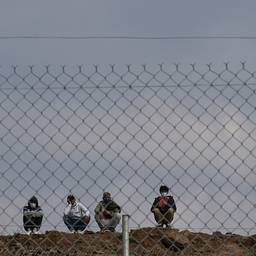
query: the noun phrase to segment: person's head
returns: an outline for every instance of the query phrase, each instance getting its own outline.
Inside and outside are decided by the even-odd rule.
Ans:
[[[28,202],[28,206],[33,209],[36,209],[38,206],[38,201],[36,197],[34,196],[30,198]]]
[[[160,190],[159,190],[161,195],[164,196],[166,196],[169,192],[169,188],[167,186],[163,185],[161,187],[160,185]]]
[[[111,194],[108,192],[104,192],[103,194],[103,198],[102,198],[105,203],[106,201],[106,203],[111,201]]]
[[[76,200],[74,195],[70,194],[71,195],[68,195],[67,199],[67,203],[73,205],[76,203]]]

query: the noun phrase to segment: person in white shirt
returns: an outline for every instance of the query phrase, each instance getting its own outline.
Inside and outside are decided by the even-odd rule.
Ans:
[[[69,195],[67,198],[67,205],[64,211],[63,221],[71,232],[76,232],[85,230],[90,221],[90,213],[88,209],[81,203],[77,201],[74,195]]]

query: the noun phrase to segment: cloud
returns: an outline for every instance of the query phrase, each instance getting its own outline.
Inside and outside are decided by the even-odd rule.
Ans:
[[[104,77],[114,73],[112,69],[106,68],[96,73],[85,67],[79,79],[74,74],[79,71],[79,67],[67,69],[51,67],[46,75],[46,68],[17,68],[14,73],[9,70],[2,70],[3,77],[10,77],[3,85],[7,88],[1,91],[1,127],[2,131],[1,147],[2,153],[1,164],[2,168],[3,194],[9,201],[2,204],[2,220],[9,225],[12,219],[20,228],[21,224],[21,210],[26,200],[34,194],[38,194],[46,216],[44,228],[64,229],[61,217],[67,194],[74,193],[88,207],[92,213],[103,192],[109,190],[123,208],[124,213],[131,215],[131,226],[153,225],[154,221],[150,208],[160,184],[164,183],[171,187],[171,191],[177,202],[178,210],[174,224],[181,229],[190,228],[208,230],[218,226],[223,229],[240,228],[240,232],[248,230],[255,210],[253,202],[255,194],[254,186],[256,177],[253,173],[255,155],[253,150],[255,146],[254,117],[248,114],[254,103],[250,86],[228,87],[221,84],[212,88],[206,85],[194,86],[189,85],[194,78],[198,82],[198,78],[192,76],[192,67],[176,70],[177,66],[173,65],[170,72],[171,78],[159,72],[159,66],[133,68],[126,77],[127,67],[122,70],[122,75],[117,73],[115,78],[123,76],[122,80],[115,90]],[[212,70],[210,74],[204,78],[217,84],[216,76]],[[162,79],[169,87],[156,86]],[[12,209],[9,205],[12,201],[19,202]],[[127,84],[137,85],[133,90]],[[184,72],[188,72],[190,76],[185,78]],[[23,87],[13,90],[14,85]],[[175,83],[184,83],[179,87]],[[60,88],[66,85],[66,91]],[[91,228],[96,228],[94,221]],[[29,89],[32,82],[33,90]],[[89,72],[89,79],[85,74]],[[84,88],[79,87],[81,82]],[[248,102],[245,106],[245,97]]]

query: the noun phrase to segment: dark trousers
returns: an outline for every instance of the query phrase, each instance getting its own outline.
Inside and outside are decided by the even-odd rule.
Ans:
[[[31,230],[32,232],[34,228],[35,230],[35,228],[39,230],[41,226],[42,222],[43,216],[32,217],[24,216],[23,217],[23,222],[24,228],[26,231],[30,231]]]
[[[81,218],[76,216],[72,216],[64,215],[63,218],[63,220],[66,225],[70,231],[84,231],[87,225]]]

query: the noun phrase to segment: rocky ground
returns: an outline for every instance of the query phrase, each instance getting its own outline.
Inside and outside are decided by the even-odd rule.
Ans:
[[[232,234],[223,234],[216,232],[211,235],[202,233],[194,233],[187,231],[169,230],[165,230],[158,228],[142,228],[144,229],[131,230],[130,237],[130,255],[135,256],[179,256],[177,255],[190,256],[256,256],[256,235],[252,236],[243,236]],[[122,234],[109,232],[99,233],[88,232],[84,234],[74,234],[52,231],[45,234],[35,235],[30,236],[26,235],[17,234],[13,236],[0,236],[0,256],[87,256],[91,255],[96,256],[117,256],[122,255]]]

